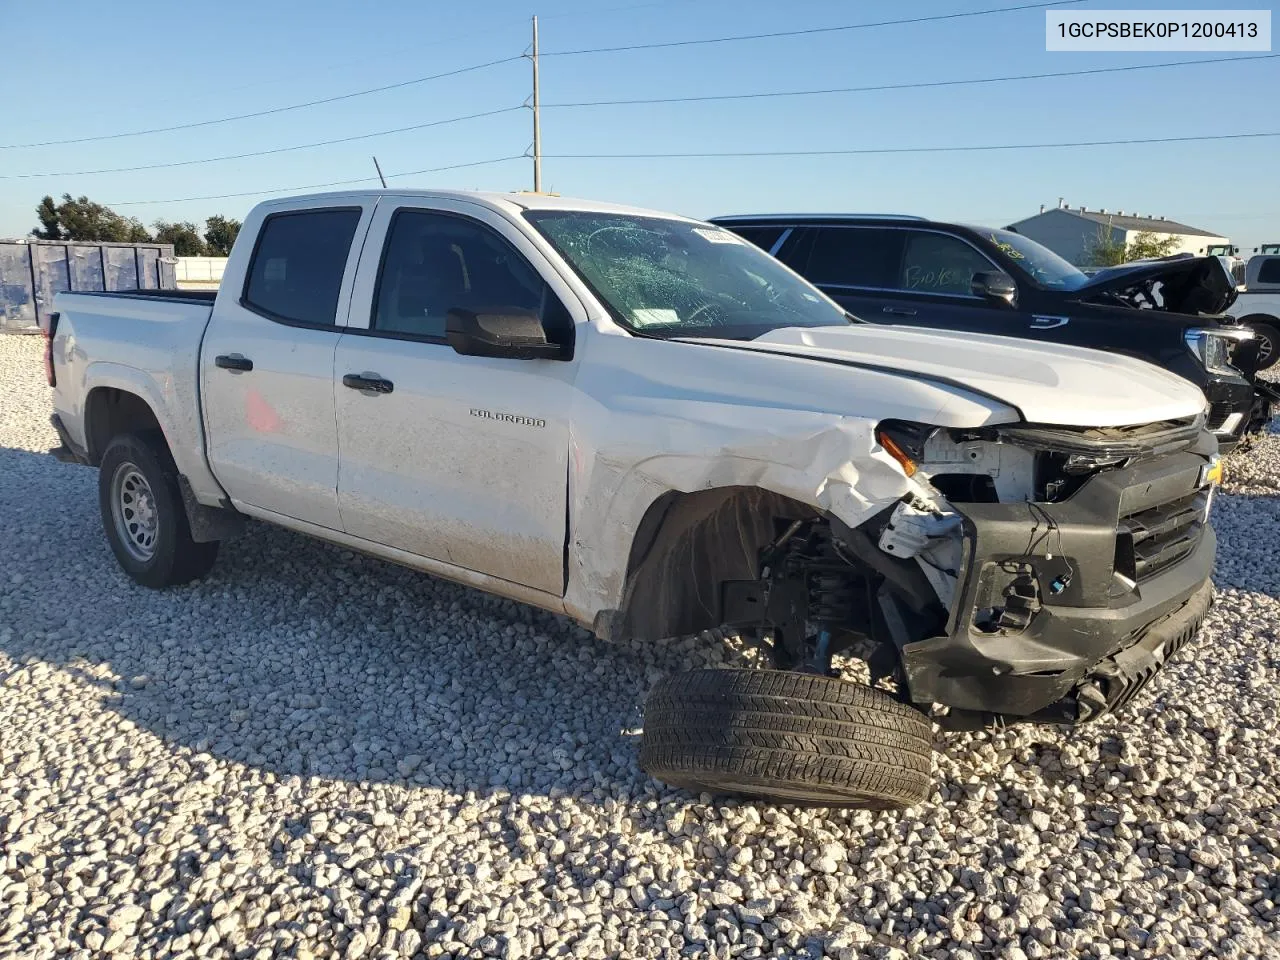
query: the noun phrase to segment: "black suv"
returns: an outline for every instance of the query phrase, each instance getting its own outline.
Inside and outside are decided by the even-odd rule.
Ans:
[[[712,221],[773,254],[862,320],[889,324],[926,326],[1064,343],[1130,355],[1169,369],[1201,387],[1210,403],[1208,422],[1223,449],[1232,448],[1246,431],[1260,428],[1270,419],[1272,394],[1265,383],[1255,386],[1256,350],[1245,341],[1247,331],[1220,315],[1233,304],[1237,293],[1230,273],[1219,258],[1183,256],[1125,264],[1088,275],[1045,247],[1013,231],[945,223],[907,216],[831,215],[760,215],[721,217]]]

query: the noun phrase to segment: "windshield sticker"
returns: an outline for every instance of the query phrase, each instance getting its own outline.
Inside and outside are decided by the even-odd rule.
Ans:
[[[679,314],[675,309],[663,308],[633,308],[631,312],[632,320],[636,327],[642,328],[652,326],[665,326],[678,324],[680,320]]]
[[[694,228],[693,232],[712,243],[723,244],[739,244],[745,242],[736,235],[728,231],[702,228]]]

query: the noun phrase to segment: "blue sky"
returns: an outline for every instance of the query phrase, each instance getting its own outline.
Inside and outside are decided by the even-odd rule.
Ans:
[[[542,59],[544,189],[706,216],[735,212],[816,210],[893,211],[989,223],[1009,223],[1065,196],[1069,204],[1163,215],[1224,233],[1245,247],[1280,239],[1280,139],[1018,151],[836,157],[642,160],[557,159],[556,154],[853,149],[1083,140],[1280,131],[1273,98],[1280,87],[1280,59],[1006,83],[729,102],[574,108],[549,106],[570,100],[705,95],[950,80],[1222,57],[1222,53],[1045,53],[1043,9],[767,40]],[[529,41],[529,15],[539,14],[544,52],[807,28],[1016,5],[1020,0],[919,0],[909,5],[857,0],[648,0],[480,0],[464,5],[386,0],[362,4],[317,0],[224,0],[217,4],[0,1],[8,93],[0,137],[5,144],[97,135],[206,120],[341,94],[521,54]],[[265,195],[149,204],[127,203],[246,192],[373,176],[372,153],[388,174],[523,154],[531,142],[531,117],[525,110],[345,144],[246,159],[147,171],[21,179],[16,175],[172,162],[288,146],[518,106],[530,92],[529,63],[521,61],[321,106],[189,130],[88,143],[0,151],[0,236],[23,235],[35,225],[34,207],[43,194],[86,194],[144,222],[242,215]],[[515,161],[390,180],[391,185],[509,190],[531,187],[531,162]],[[1160,0],[1127,8],[1209,7]],[[1110,0],[1089,0],[1075,9],[1120,7]]]

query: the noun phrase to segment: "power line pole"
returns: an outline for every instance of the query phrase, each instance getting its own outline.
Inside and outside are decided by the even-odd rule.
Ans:
[[[533,189],[536,194],[541,192],[541,148],[540,115],[539,58],[538,20],[536,14],[532,19],[532,78],[533,146]]]

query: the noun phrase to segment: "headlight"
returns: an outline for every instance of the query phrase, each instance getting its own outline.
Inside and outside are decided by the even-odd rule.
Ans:
[[[1251,339],[1254,334],[1248,329],[1207,328],[1194,328],[1186,331],[1185,340],[1190,350],[1195,354],[1207,371],[1217,374],[1230,375],[1240,373],[1230,363],[1232,348],[1240,341]]]

